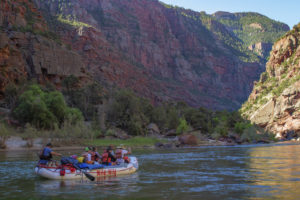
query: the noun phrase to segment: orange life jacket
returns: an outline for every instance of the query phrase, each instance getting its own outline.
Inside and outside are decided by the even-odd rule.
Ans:
[[[111,158],[110,158],[108,153],[106,152],[102,154],[102,162],[105,163],[110,163],[111,162]]]

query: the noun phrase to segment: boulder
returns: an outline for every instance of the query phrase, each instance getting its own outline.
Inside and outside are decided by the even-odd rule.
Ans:
[[[282,137],[280,133],[278,133],[280,132],[276,133],[275,138],[277,139],[281,139]]]
[[[228,136],[232,141],[238,144],[241,144],[242,142],[240,135],[239,135],[235,133],[230,133]]]
[[[176,137],[177,136],[176,131],[175,129],[171,129],[173,130],[168,130],[165,135],[167,137]]]
[[[191,134],[185,134],[180,136],[179,135],[178,141],[179,141],[181,145],[192,145],[190,146],[198,145],[198,141],[196,136]]]
[[[261,139],[256,142],[259,144],[269,144],[271,142],[265,139]]]
[[[284,136],[282,137],[288,140],[290,140],[297,137],[298,136],[296,132],[293,130],[289,131],[286,131],[285,134],[284,132],[282,136]]]
[[[148,125],[147,128],[148,134],[152,135],[159,134],[160,134],[160,132],[159,127],[154,123],[152,123]]]
[[[265,127],[272,118],[274,111],[274,102],[275,101],[271,100],[270,101],[253,114],[250,119],[252,123],[258,124],[259,126],[264,127]]]
[[[116,128],[114,129],[113,130],[113,137],[120,139],[126,140],[124,139],[129,139],[130,137],[126,132],[120,129]]]
[[[155,146],[156,148],[169,149],[174,148],[176,145],[172,143],[165,143],[167,144],[161,143],[156,143]]]

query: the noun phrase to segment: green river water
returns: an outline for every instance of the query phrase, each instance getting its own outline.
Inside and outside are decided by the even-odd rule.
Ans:
[[[190,148],[171,150],[137,150],[133,153],[138,159],[140,167],[137,173],[122,177],[107,178],[91,182],[86,180],[70,181],[60,182],[62,181],[47,180],[37,177],[34,172],[34,167],[36,163],[36,151],[0,152],[0,199],[181,199],[185,200],[192,199],[202,199],[206,200],[213,199],[221,200],[228,199],[300,199],[300,145],[292,144],[278,144],[276,145],[259,145],[224,147],[210,147]],[[66,155],[76,153],[68,151],[62,153]]]

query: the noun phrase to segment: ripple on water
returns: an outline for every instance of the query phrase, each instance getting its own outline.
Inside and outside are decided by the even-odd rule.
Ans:
[[[0,176],[3,177],[0,181],[1,195],[8,199],[21,198],[28,199],[32,198],[39,199],[51,198],[80,199],[198,199],[298,199],[300,192],[298,189],[300,186],[300,146],[266,146],[253,146],[233,147],[205,147],[199,148],[157,151],[157,150],[138,153],[138,158],[140,166],[139,171],[132,176],[129,176],[99,180],[95,182],[85,181],[52,181],[41,179],[36,177],[33,170],[35,163],[35,155],[25,152],[19,155],[10,154],[4,156],[0,154]]]

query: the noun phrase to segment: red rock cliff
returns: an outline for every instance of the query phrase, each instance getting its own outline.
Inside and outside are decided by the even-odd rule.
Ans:
[[[47,25],[40,12],[32,2],[27,0],[16,0],[14,1],[7,0],[1,1],[0,8],[0,76],[0,96],[2,96],[6,86],[10,83],[18,83],[22,80],[25,80],[35,78],[41,83],[42,83],[48,80],[58,84],[61,82],[62,78],[72,74],[81,78],[87,79],[87,75],[83,73],[84,69],[84,65],[79,55],[63,47],[59,42],[54,40],[49,31]]]
[[[260,74],[264,69],[264,62],[258,59],[254,62],[245,62],[240,58],[247,56],[227,44],[223,37],[235,43],[239,41],[227,28],[213,18],[190,10],[176,9],[165,6],[156,0],[54,0],[50,1],[34,0],[36,8],[46,20],[50,30],[60,35],[65,45],[76,52],[76,56],[72,56],[75,52],[68,54],[73,58],[63,59],[57,59],[61,63],[72,62],[65,65],[54,63],[49,63],[49,59],[45,58],[43,67],[38,66],[38,62],[30,61],[24,66],[31,66],[30,63],[34,63],[32,68],[36,74],[40,71],[56,73],[63,67],[74,65],[77,72],[87,71],[98,81],[109,87],[120,87],[131,88],[140,95],[150,98],[155,102],[166,100],[185,101],[194,106],[202,106],[214,109],[237,109],[248,96],[252,89],[253,81],[258,79]],[[68,55],[67,52],[53,53],[40,47],[39,59],[51,54],[55,56]],[[52,51],[58,48],[67,50],[63,47],[51,46]],[[26,2],[33,7],[32,3]]]

